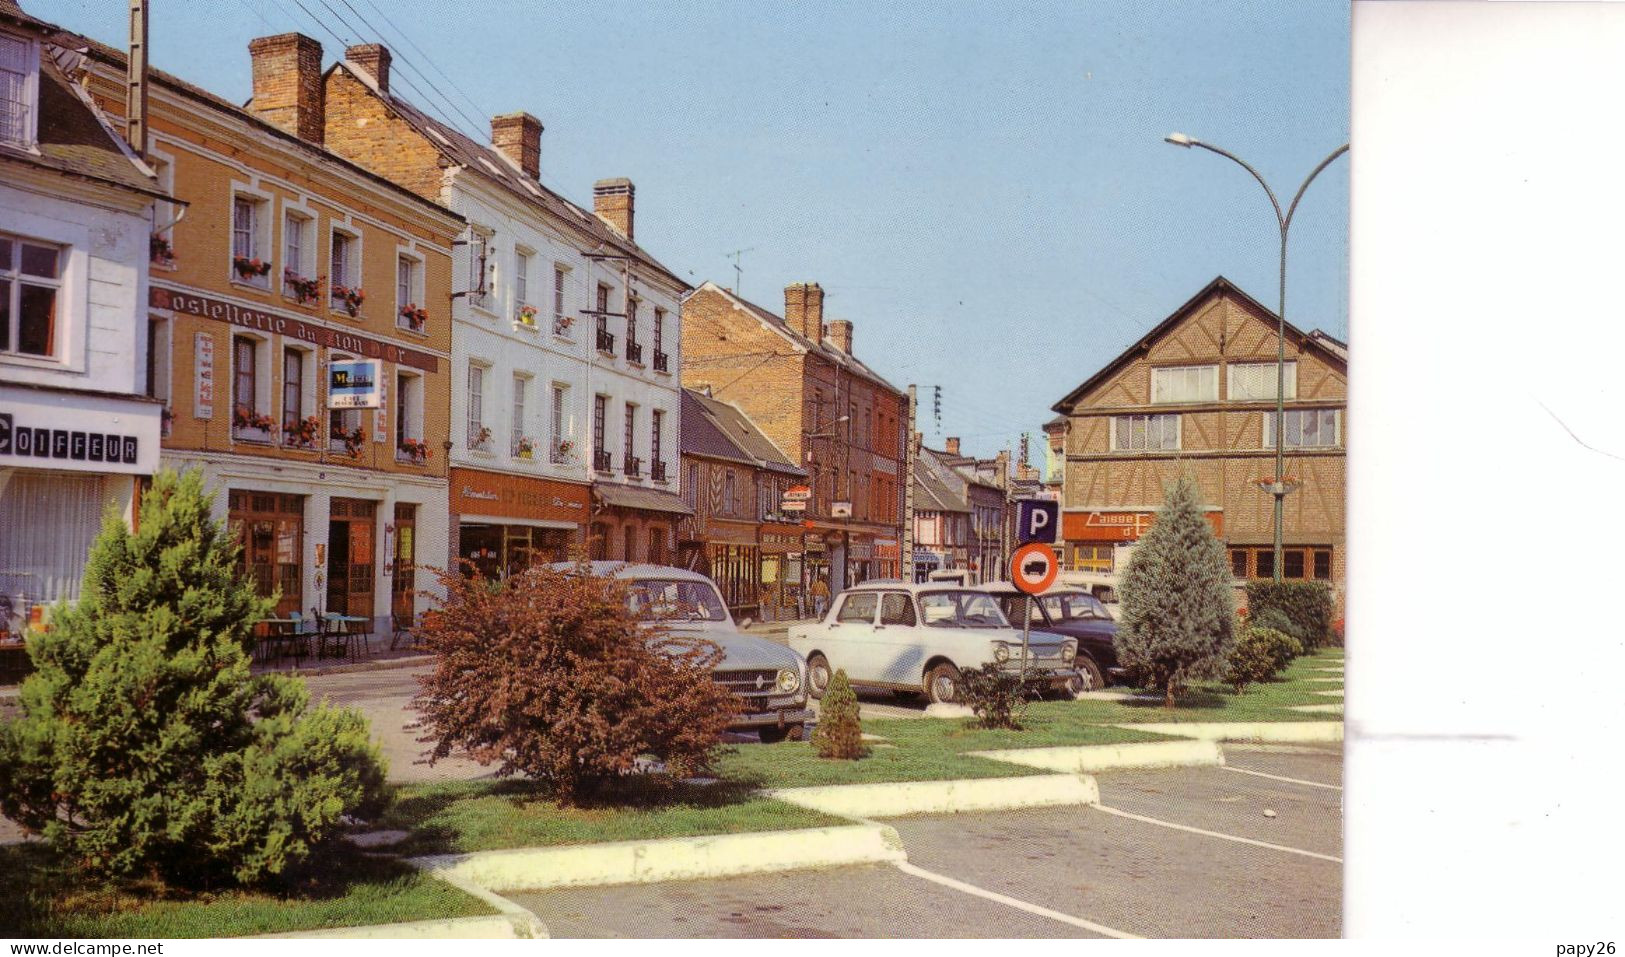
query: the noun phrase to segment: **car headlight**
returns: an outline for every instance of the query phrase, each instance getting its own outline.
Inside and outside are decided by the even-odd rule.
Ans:
[[[1007,662],[1010,657],[1010,648],[1005,642],[999,642],[995,644],[993,653],[995,661],[1000,664]]]
[[[778,692],[788,694],[798,690],[801,682],[800,677],[796,670],[790,669],[782,669],[777,673],[776,686]]]
[[[1076,646],[1071,643],[1064,643],[1061,649],[1061,657],[1063,661],[1072,661],[1076,655]]]

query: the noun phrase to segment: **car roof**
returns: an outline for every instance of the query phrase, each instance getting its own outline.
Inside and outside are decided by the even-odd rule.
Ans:
[[[951,581],[935,581],[920,583],[909,583],[893,579],[864,581],[845,590],[849,592],[878,591],[906,591],[916,594],[932,592],[975,590],[977,586],[967,586]]]
[[[1022,594],[1010,581],[994,581],[973,587],[991,594],[1003,596]],[[1044,591],[1041,595],[1073,594],[1088,596],[1088,592],[1079,586],[1065,583],[1057,583]]]
[[[622,561],[601,561],[583,563],[571,562],[558,562],[550,564],[551,569],[567,572],[585,566],[591,575],[602,577],[612,577],[622,580],[645,579],[653,578],[684,581],[711,582],[707,576],[690,570],[677,567],[644,563],[630,563]]]

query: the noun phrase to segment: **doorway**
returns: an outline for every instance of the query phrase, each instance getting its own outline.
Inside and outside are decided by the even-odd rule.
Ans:
[[[376,502],[334,498],[331,502],[329,533],[327,610],[332,613],[371,618],[374,612],[375,551]]]

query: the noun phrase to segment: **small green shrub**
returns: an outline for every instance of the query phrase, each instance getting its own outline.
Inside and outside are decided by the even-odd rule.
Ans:
[[[811,741],[821,758],[855,759],[863,757],[868,751],[863,743],[859,713],[859,705],[844,669],[835,672],[821,701],[819,718]]]
[[[1252,628],[1267,628],[1301,639],[1300,630],[1283,609],[1276,607],[1266,607],[1249,616],[1246,625]]]
[[[1248,684],[1268,680],[1280,672],[1294,658],[1302,654],[1302,645],[1297,639],[1276,629],[1254,625],[1245,629],[1228,659],[1228,669],[1224,680],[1232,686],[1238,694],[1243,692]]]
[[[1333,597],[1329,584],[1322,581],[1288,580],[1279,582],[1261,579],[1247,582],[1246,601],[1254,622],[1268,610],[1277,610],[1284,614],[1293,625],[1293,631],[1302,642],[1306,651],[1312,652],[1332,638]]]
[[[960,698],[977,716],[980,728],[1020,730],[1019,713],[1028,697],[1038,694],[1042,687],[1043,680],[1029,675],[1024,683],[1019,673],[1008,671],[996,663],[989,662],[976,669],[968,669],[961,672]]]

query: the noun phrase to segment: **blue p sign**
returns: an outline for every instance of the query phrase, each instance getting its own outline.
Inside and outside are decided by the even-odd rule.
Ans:
[[[1056,541],[1059,529],[1059,503],[1053,500],[1023,499],[1017,502],[1018,509],[1017,534],[1020,544],[1035,542],[1052,543]]]

